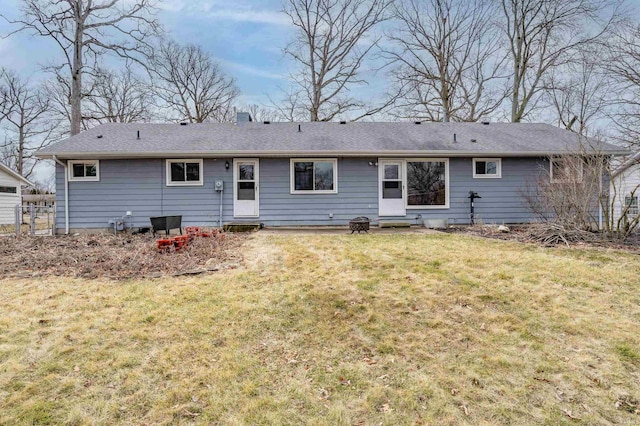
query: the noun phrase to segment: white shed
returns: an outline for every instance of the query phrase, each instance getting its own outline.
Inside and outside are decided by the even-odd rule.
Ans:
[[[13,224],[15,221],[15,206],[21,204],[22,196],[21,186],[26,185],[34,185],[29,181],[6,166],[0,163],[0,225],[7,224]]]
[[[626,208],[626,215],[630,221],[637,217],[640,213],[640,152],[631,156],[621,163],[619,167],[612,173],[612,182],[611,195],[615,196],[614,215],[614,219],[617,220],[621,217],[622,213]]]

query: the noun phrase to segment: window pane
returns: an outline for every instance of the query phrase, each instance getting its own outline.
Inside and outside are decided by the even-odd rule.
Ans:
[[[85,165],[81,163],[74,163],[72,167],[73,171],[73,177],[85,177]]]
[[[252,165],[239,165],[239,175],[238,180],[254,180],[254,166]]]
[[[255,200],[255,182],[238,182],[237,200]]]
[[[199,181],[200,179],[200,164],[198,163],[186,163],[186,180],[189,181]]]
[[[486,172],[486,162],[482,161],[477,161],[475,164],[475,171],[476,175],[484,175]]]
[[[0,193],[4,193],[17,194],[17,187],[9,186],[0,186]]]
[[[628,207],[627,214],[633,216],[638,215],[639,212],[638,197],[634,196],[634,197],[627,196],[626,198],[625,196],[625,208]]]
[[[384,179],[399,179],[399,166],[397,165],[385,165],[384,168]]]
[[[333,190],[333,162],[314,162],[315,170],[315,190]]]
[[[85,176],[88,177],[96,177],[97,175],[97,169],[95,164],[85,164]]]
[[[185,163],[171,163],[171,181],[176,182],[181,182],[185,181]]]
[[[486,162],[486,174],[491,175],[496,175],[497,173],[497,163],[493,161],[489,161],[491,162]]]
[[[418,206],[425,205],[445,205],[446,200],[445,169],[445,162],[407,162],[408,205]]]
[[[402,199],[402,192],[401,183],[398,181],[383,181],[383,193],[382,195],[383,199]]]
[[[313,162],[294,162],[294,190],[313,190]]]

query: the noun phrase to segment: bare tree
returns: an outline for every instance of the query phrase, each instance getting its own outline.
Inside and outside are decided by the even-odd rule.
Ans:
[[[295,102],[295,108],[283,107],[294,111],[297,117],[303,110],[310,121],[329,121],[342,114],[359,110],[358,119],[374,114],[382,110],[388,104],[371,107],[350,95],[350,88],[365,81],[361,78],[362,67],[368,55],[379,39],[373,34],[373,30],[378,24],[387,19],[390,0],[286,0],[284,11],[297,31],[294,39],[283,51],[295,61],[299,68],[292,78],[297,89],[295,94],[290,93],[282,103]]]
[[[63,53],[64,60],[52,66],[53,70],[67,69],[70,83],[70,131],[73,136],[81,131],[82,122],[83,76],[99,61],[99,57],[105,53],[112,53],[124,58],[138,60],[140,54],[148,45],[149,37],[158,33],[160,28],[155,16],[155,0],[23,0],[21,9],[23,17],[17,20],[10,20],[3,16],[10,23],[20,25],[16,32],[25,31],[41,36],[51,38]]]
[[[493,25],[495,11],[487,0],[402,0],[396,2],[393,9],[399,26],[391,31],[389,38],[397,48],[386,51],[386,55],[395,67],[392,74],[399,87],[399,117],[432,121],[476,121],[491,114],[498,109],[506,96],[504,67],[506,56],[498,41],[499,34]]]
[[[578,47],[584,47],[598,40],[620,18],[617,0],[500,0],[504,16],[503,27],[510,53],[512,87],[511,96],[511,122],[520,122],[536,105],[539,93],[543,90],[543,81],[550,71],[573,60]]]
[[[218,65],[199,45],[187,45],[183,46],[173,41],[165,41],[158,47],[152,61],[153,67],[154,93],[161,102],[160,106],[168,109],[177,115],[177,120],[185,120],[198,123],[208,121],[222,122],[233,120],[233,103],[239,94],[234,79],[225,75]]]
[[[608,47],[610,54],[606,59],[606,69],[614,79],[616,88],[615,93],[616,101],[611,116],[617,125],[620,137],[624,143],[640,147],[640,25],[622,27],[612,40]]]
[[[238,107],[239,110],[249,112],[252,118],[255,122],[276,121],[284,121],[280,116],[277,111],[272,108],[257,104],[250,104],[242,107]]]
[[[3,69],[0,72],[0,80],[5,92],[3,102],[0,106],[0,115],[3,119],[3,128],[5,132],[5,140],[0,143],[0,148],[4,163],[15,169],[18,173],[28,178],[39,160],[34,156],[35,152],[51,143],[55,140],[57,123],[50,115],[50,104],[48,98],[44,95],[42,86],[34,86],[27,80],[23,80],[14,72]]]
[[[129,66],[119,71],[113,71],[101,68],[97,69],[92,80],[92,89],[86,98],[87,104],[85,115],[85,120],[94,123],[119,122],[123,123],[138,122],[147,122],[151,120],[153,99],[148,83],[144,81],[133,73]]]
[[[543,85],[549,105],[556,115],[557,125],[584,136],[595,135],[597,131],[595,124],[598,120],[606,117],[608,108],[611,104],[612,82],[605,68],[601,57],[597,57],[590,52],[583,51],[575,62],[570,63],[565,66],[554,69],[545,77]]]

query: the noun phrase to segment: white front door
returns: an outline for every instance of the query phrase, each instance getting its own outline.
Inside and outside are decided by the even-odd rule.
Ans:
[[[379,173],[379,216],[405,216],[406,212],[404,196],[403,161],[399,160],[380,160],[378,169]]]
[[[259,159],[234,159],[234,217],[259,217]]]

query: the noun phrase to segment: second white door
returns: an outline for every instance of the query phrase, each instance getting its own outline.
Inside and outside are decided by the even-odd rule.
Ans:
[[[234,159],[234,217],[259,217],[259,159]]]

